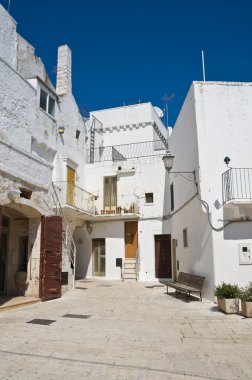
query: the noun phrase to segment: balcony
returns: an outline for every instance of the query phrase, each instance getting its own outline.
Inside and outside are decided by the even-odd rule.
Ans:
[[[96,162],[111,161],[115,162],[118,161],[127,161],[128,159],[144,157],[159,156],[164,155],[166,151],[166,147],[164,143],[160,140],[154,140],[156,141],[151,141],[135,143],[118,145],[95,148],[93,151],[89,149],[86,150],[86,162],[91,164]]]
[[[230,202],[237,205],[252,205],[252,168],[231,168],[222,174],[222,184],[223,200],[223,204]]]
[[[133,219],[139,218],[139,209],[138,200],[135,195],[126,195],[108,196],[104,197],[95,195],[67,181],[63,181],[59,182],[55,182],[54,187],[59,201],[66,216],[79,217],[84,220],[92,221]]]

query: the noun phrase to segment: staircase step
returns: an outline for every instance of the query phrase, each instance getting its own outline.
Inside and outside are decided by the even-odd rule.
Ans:
[[[123,279],[135,279],[136,281],[137,277],[137,274],[135,273],[126,273],[128,274],[123,274]]]
[[[135,258],[131,259],[128,259],[126,257],[124,263],[136,263],[136,259]]]
[[[136,269],[136,263],[125,263],[124,265],[124,269]]]
[[[135,268],[124,268],[124,272],[122,273],[127,274],[136,274],[137,273]]]

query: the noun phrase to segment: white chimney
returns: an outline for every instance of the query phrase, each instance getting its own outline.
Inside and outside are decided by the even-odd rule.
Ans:
[[[71,49],[67,46],[69,45],[63,45],[58,48],[58,54],[57,73],[57,77],[56,94],[61,95],[72,92],[72,79],[71,74],[72,60],[72,56]]]

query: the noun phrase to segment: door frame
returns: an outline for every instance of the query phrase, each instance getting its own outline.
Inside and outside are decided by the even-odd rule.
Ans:
[[[136,223],[136,248],[135,257],[132,257],[132,260],[133,259],[137,258],[138,248],[138,221],[134,221],[136,220],[132,221],[128,221],[124,223],[124,236],[125,252],[125,259],[130,259],[131,257],[127,257],[126,252],[126,224],[129,224]]]
[[[106,275],[106,239],[104,238],[96,238],[92,239],[92,275],[94,276],[105,277]],[[95,273],[94,270],[94,242],[97,241],[102,241],[100,240],[104,241],[104,250],[105,254],[104,252],[105,259],[104,257],[105,263],[105,269],[104,274],[98,274],[98,272]]]
[[[173,274],[172,261],[172,245],[171,234],[155,234],[154,237],[154,243],[155,261],[155,277],[158,278],[172,278]],[[158,264],[157,255],[156,242],[159,241],[169,241],[169,245],[170,244],[167,249],[167,251],[169,254],[170,255],[165,255],[159,254],[160,258],[162,256],[165,258],[167,256],[169,260],[171,275],[172,276],[165,276],[165,277],[157,275],[157,262]],[[167,267],[167,273],[168,271],[169,267],[168,269]],[[167,237],[167,239],[164,238],[165,237]],[[163,239],[162,238],[163,236]]]

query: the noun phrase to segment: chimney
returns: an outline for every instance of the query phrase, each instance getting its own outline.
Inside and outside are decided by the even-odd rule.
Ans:
[[[69,45],[63,45],[58,48],[58,55],[57,72],[57,76],[56,93],[59,95],[67,94],[72,92],[72,81],[71,74],[72,58],[72,54],[71,49],[67,46]]]

